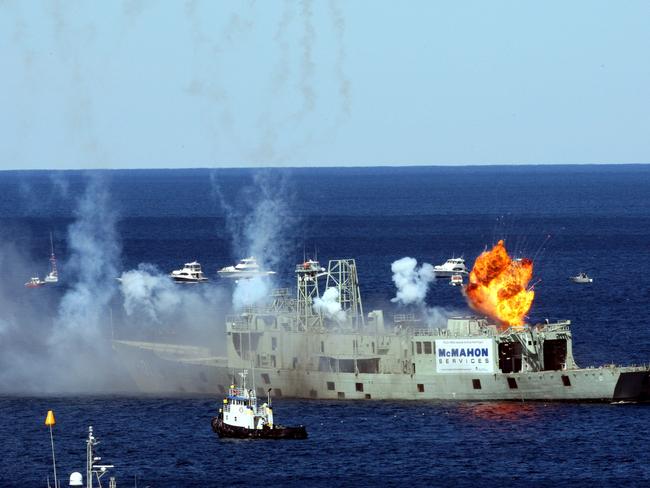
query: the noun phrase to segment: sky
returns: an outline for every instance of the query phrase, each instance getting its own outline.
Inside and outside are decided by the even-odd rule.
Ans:
[[[650,28],[650,1],[466,1],[304,0],[180,1],[128,0],[107,2],[0,0],[0,169],[44,169],[426,165],[583,163],[650,163]]]

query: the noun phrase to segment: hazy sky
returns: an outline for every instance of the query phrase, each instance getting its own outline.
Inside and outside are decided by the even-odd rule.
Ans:
[[[650,2],[644,1],[390,1],[369,0],[275,1],[54,1],[0,0],[0,169],[361,165],[521,163],[650,162]]]

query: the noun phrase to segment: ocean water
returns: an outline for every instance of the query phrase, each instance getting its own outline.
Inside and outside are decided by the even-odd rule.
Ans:
[[[21,314],[44,317],[56,314],[62,298],[74,284],[68,228],[79,218],[79,200],[91,180],[108,191],[110,209],[117,217],[118,271],[133,269],[145,261],[165,272],[197,258],[211,279],[216,280],[216,269],[242,258],[253,221],[261,233],[278,234],[264,251],[272,253],[280,285],[292,286],[292,267],[308,253],[322,260],[354,256],[357,261],[365,310],[380,306],[389,313],[404,311],[390,300],[395,294],[389,265],[405,255],[436,265],[455,254],[469,260],[502,238],[513,255],[533,258],[536,296],[529,320],[571,319],[576,361],[583,366],[607,363],[636,364],[650,361],[648,306],[650,299],[650,166],[524,166],[516,167],[227,170],[108,171],[104,172],[0,172],[0,236],[2,273],[0,323],[20,323]],[[40,486],[51,473],[49,435],[43,423],[48,408],[56,412],[55,442],[60,475],[83,469],[86,428],[91,423],[102,442],[100,456],[116,465],[117,486],[203,486],[332,486],[379,486],[572,485],[648,485],[650,474],[644,458],[649,411],[645,405],[575,405],[532,403],[335,402],[283,400],[275,405],[282,423],[307,424],[310,439],[300,442],[221,441],[209,430],[218,397],[155,398],[111,391],[93,395],[17,393],[8,386],[19,373],[14,362],[0,359],[0,417],[6,447],[0,459],[0,486]],[[61,265],[62,284],[55,291],[37,294],[25,292],[21,284],[47,266],[50,230]],[[449,313],[469,311],[459,291],[443,282],[431,285],[426,303]],[[17,338],[10,327],[0,325],[0,355],[29,352],[31,328]],[[129,331],[118,296],[112,304],[121,334]],[[594,277],[594,284],[579,287],[567,279],[582,270]],[[223,345],[220,337],[207,331],[215,352]],[[251,218],[270,214],[269,221]]]

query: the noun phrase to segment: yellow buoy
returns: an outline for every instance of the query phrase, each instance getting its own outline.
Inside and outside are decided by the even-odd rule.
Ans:
[[[47,416],[45,421],[45,425],[47,426],[51,426],[55,425],[55,419],[54,414],[52,410],[48,410]]]

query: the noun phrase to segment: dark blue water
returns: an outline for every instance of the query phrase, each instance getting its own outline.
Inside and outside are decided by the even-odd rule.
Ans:
[[[246,218],[266,188],[285,208],[278,266],[281,284],[292,285],[292,265],[317,246],[319,259],[356,257],[366,309],[376,306],[401,311],[389,301],[395,294],[389,264],[404,255],[438,265],[454,253],[470,259],[502,237],[511,253],[535,258],[536,297],[529,319],[569,319],[573,321],[574,351],[578,364],[641,363],[650,360],[650,339],[647,322],[650,293],[650,167],[643,166],[526,167],[284,170],[259,174],[248,170],[116,171],[99,174],[118,216],[119,269],[127,270],[147,261],[168,272],[189,259],[198,259],[213,279],[217,268],[243,257],[239,244]],[[5,449],[0,460],[0,484],[17,485],[13,474],[20,474],[31,485],[44,482],[49,473],[49,437],[43,423],[47,409],[55,409],[58,423],[55,429],[60,474],[83,469],[85,428],[92,423],[103,442],[101,454],[116,465],[119,485],[130,486],[137,475],[139,486],[304,485],[308,486],[357,485],[475,486],[526,485],[646,485],[650,477],[644,457],[649,413],[644,406],[512,404],[471,404],[281,401],[275,408],[284,423],[305,423],[311,435],[306,442],[228,442],[216,440],[208,425],[216,403],[214,398],[62,397],[12,396],[9,390],[0,402]],[[0,241],[20,259],[5,259],[1,319],[10,322],[17,314],[11,302],[19,299],[26,310],[56,308],[60,295],[12,297],[8,290],[21,287],[29,271],[18,269],[11,263],[47,259],[48,231],[54,229],[56,251],[64,261],[68,251],[66,229],[75,219],[75,207],[90,178],[84,173],[0,172]],[[441,282],[432,286],[426,302],[449,310],[468,311],[458,291]],[[585,270],[596,279],[591,286],[571,285],[568,276]],[[0,378],[16,373],[6,366]]]

